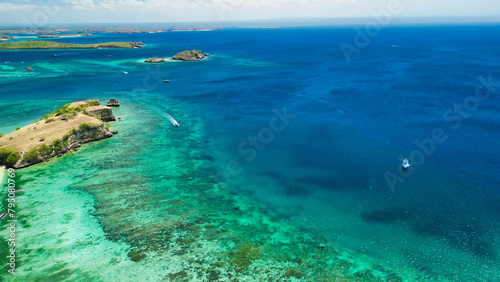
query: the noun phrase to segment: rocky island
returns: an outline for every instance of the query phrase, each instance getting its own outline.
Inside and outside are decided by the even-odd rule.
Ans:
[[[161,63],[165,62],[165,58],[161,58],[153,57],[151,58],[150,58],[144,61],[144,62],[151,63]]]
[[[0,134],[0,167],[4,166],[17,168],[21,168],[46,161],[54,157],[57,157],[73,150],[77,150],[82,144],[111,137],[118,132],[109,130],[108,121],[116,121],[111,107],[101,106],[99,100],[88,100],[90,101],[76,102],[64,105],[62,108],[44,116],[34,123],[16,130],[6,135]],[[113,104],[118,102],[115,98]]]
[[[204,59],[205,57],[201,51],[202,50],[192,50],[190,51],[184,51],[179,53],[172,57],[172,60],[189,61],[198,61]]]
[[[50,41],[32,40],[27,41],[4,43],[0,44],[0,50],[20,50],[43,49],[93,49],[116,48],[124,48],[128,49],[137,48],[141,48],[145,45],[141,42],[109,42],[105,43],[85,44],[74,44]]]

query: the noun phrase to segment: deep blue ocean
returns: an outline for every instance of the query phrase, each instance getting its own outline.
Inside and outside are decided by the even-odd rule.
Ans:
[[[0,93],[0,132],[6,133],[27,124],[66,102],[111,96],[153,106],[176,116],[180,124],[201,123],[205,131],[194,145],[214,165],[213,182],[221,182],[280,215],[285,221],[317,236],[321,241],[391,269],[406,281],[414,279],[454,281],[498,281],[500,258],[500,25],[479,25],[401,26],[386,27],[347,60],[339,46],[344,42],[354,46],[356,31],[350,26],[293,27],[276,29],[232,28],[209,32],[170,32],[146,34],[97,34],[91,37],[54,39],[61,42],[80,43],[122,41],[145,42],[145,48],[129,50],[0,51],[1,70]],[[201,62],[171,62],[154,66],[142,64],[142,58],[171,56],[185,49],[198,49],[214,55]],[[24,75],[26,64],[34,65],[35,71],[51,75]],[[401,171],[401,160],[409,157],[412,165],[408,171]]]

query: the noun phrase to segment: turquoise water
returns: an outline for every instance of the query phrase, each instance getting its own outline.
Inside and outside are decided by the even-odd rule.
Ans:
[[[76,153],[19,171],[17,181],[27,192],[17,195],[17,276],[9,275],[5,264],[1,270],[2,281],[53,280],[82,281],[231,281],[276,280],[333,281],[337,280],[390,281],[404,280],[493,281],[499,277],[499,174],[489,168],[498,166],[498,129],[500,102],[494,93],[455,130],[441,117],[446,110],[475,92],[480,76],[498,78],[498,27],[492,26],[464,27],[408,27],[388,28],[348,64],[337,45],[353,39],[353,29],[328,27],[270,30],[251,29],[204,32],[114,35],[67,39],[72,43],[120,41],[144,41],[145,49],[1,52],[0,79],[0,132],[7,133],[73,100],[118,98],[122,105],[114,114],[123,120],[111,125],[120,133],[109,139],[85,145]],[[384,177],[387,171],[398,175],[399,156],[408,157],[417,147],[413,141],[429,138],[435,128],[443,128],[449,137],[403,182],[391,188]],[[167,57],[187,48],[216,54],[201,62],[175,62],[152,66],[141,63],[143,57]],[[172,115],[182,126],[174,128],[164,114]],[[251,138],[260,136],[262,141],[252,149]],[[0,236],[8,238],[5,221]],[[289,116],[284,125],[282,119],[284,107]],[[29,64],[34,72],[23,71]],[[2,246],[1,257],[8,255]]]

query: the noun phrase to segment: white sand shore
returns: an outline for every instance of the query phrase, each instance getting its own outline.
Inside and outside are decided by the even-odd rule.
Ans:
[[[4,166],[0,166],[0,185],[3,181],[3,180],[5,172],[5,168]]]

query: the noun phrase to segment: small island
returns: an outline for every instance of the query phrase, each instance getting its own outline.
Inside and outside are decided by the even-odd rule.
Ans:
[[[43,34],[36,36],[39,38],[53,38],[70,37],[89,36],[93,36],[93,34],[89,34],[73,33],[65,33],[63,34]]]
[[[76,102],[65,105],[60,109],[46,115],[30,125],[20,128],[6,135],[0,134],[0,167],[4,166],[16,168],[21,168],[46,161],[64,154],[71,151],[77,150],[82,144],[111,137],[118,131],[111,131],[107,122],[116,120],[111,107],[101,106],[99,100],[88,100],[90,101]],[[113,104],[119,104],[115,98]]]
[[[7,41],[11,39],[13,39],[13,37],[2,34],[0,34],[0,42],[3,41]]]
[[[204,59],[205,57],[201,51],[202,50],[192,50],[190,51],[184,51],[179,53],[172,57],[172,60],[189,61],[198,61]]]
[[[144,62],[151,63],[161,63],[165,62],[165,58],[161,58],[153,57],[151,58],[150,58],[144,61]]]
[[[85,44],[74,44],[58,42],[49,41],[31,40],[26,41],[5,43],[0,44],[0,50],[21,50],[44,49],[88,49],[121,48],[131,49],[134,48],[141,48],[145,45],[141,42],[109,42],[105,43]]]

